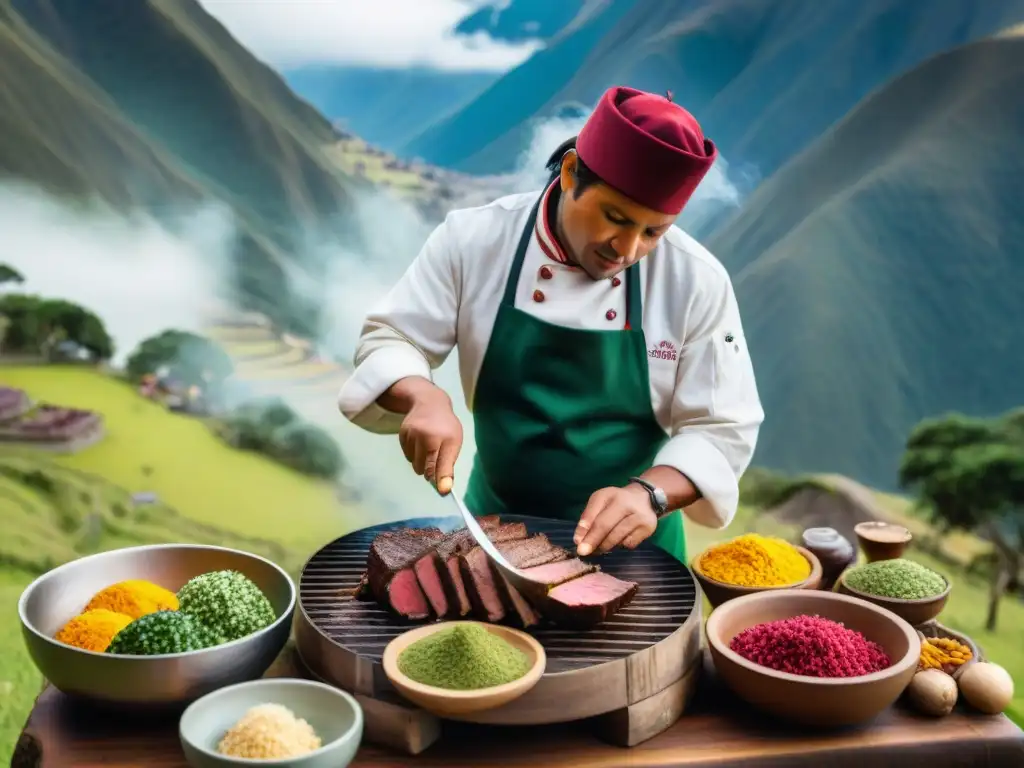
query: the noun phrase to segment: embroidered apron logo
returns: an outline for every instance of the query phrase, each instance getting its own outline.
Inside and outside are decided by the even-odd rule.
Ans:
[[[670,361],[676,361],[677,357],[677,351],[675,346],[671,342],[663,340],[655,347],[648,350],[648,356],[653,359],[658,359]]]

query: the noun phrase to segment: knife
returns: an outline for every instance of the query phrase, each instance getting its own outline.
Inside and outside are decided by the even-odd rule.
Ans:
[[[532,579],[521,570],[513,566],[502,554],[479,525],[476,519],[453,490],[446,494],[455,505],[467,528],[477,544],[481,547],[510,585],[516,589],[535,608],[542,613],[544,606],[548,601],[548,584]]]

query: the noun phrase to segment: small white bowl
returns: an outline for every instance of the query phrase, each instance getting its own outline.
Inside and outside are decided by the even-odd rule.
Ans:
[[[295,678],[267,678],[229,686],[210,693],[191,704],[182,714],[179,725],[179,736],[186,760],[192,768],[218,768],[245,766],[304,768],[344,768],[350,764],[358,751],[362,737],[364,722],[361,706],[350,694],[323,683]],[[224,735],[250,708],[265,703],[275,703],[287,707],[299,718],[306,720],[321,739],[322,747],[299,757],[275,759],[251,759],[227,756],[217,752],[217,746]]]

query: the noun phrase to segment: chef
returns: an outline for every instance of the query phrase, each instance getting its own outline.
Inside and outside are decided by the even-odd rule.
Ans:
[[[367,316],[355,355],[355,371],[340,391],[339,406],[346,419],[371,432],[397,434],[407,460],[443,494],[450,491],[464,432],[447,394],[432,382],[432,374],[456,347],[466,403],[473,416],[477,449],[464,500],[474,514],[523,514],[574,521],[578,554],[604,553],[617,546],[633,548],[648,539],[683,562],[687,561],[681,509],[696,524],[717,529],[727,526],[737,510],[739,478],[749,464],[763,416],[734,291],[727,271],[707,250],[673,224],[717,157],[694,117],[667,97],[616,86],[605,93],[580,133],[557,150],[548,163],[553,176],[544,190],[508,196],[479,207],[452,211],[430,236],[402,278]]]

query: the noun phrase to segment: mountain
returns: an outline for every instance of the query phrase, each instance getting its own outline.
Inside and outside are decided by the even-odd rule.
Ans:
[[[389,68],[348,65],[308,65],[285,70],[284,74],[290,86],[330,118],[343,124],[345,128],[385,150],[394,151],[404,146],[429,126],[468,105],[501,76],[501,72],[448,70],[427,67]],[[585,0],[511,0],[506,2],[481,5],[463,19],[452,32],[457,38],[484,35],[509,44],[551,39],[574,19],[585,4]]]
[[[891,490],[906,436],[918,420],[953,410],[990,416],[1020,405],[1024,370],[1024,302],[1020,301],[1024,277],[1024,200],[1019,191],[1024,171],[1024,99],[1024,37],[1009,35],[972,43],[935,56],[866,98],[846,117],[756,190],[736,216],[725,222],[707,244],[732,272],[767,416],[755,458],[756,464],[794,472],[834,471]]]
[[[817,3],[795,0],[603,0],[586,4],[573,20],[525,63],[507,73],[463,108],[430,126],[399,149],[398,154],[470,173],[509,173],[528,144],[533,120],[554,116],[568,105],[592,105],[607,86],[625,84],[656,92],[672,90],[677,100],[692,110],[731,163],[756,166],[762,179],[772,174],[877,87],[933,55],[1024,20],[1024,0],[931,0],[925,3],[902,0],[833,0]]]
[[[309,65],[288,70],[283,73],[291,88],[348,131],[363,137],[384,150],[393,151],[403,146],[434,121],[470,103],[500,76],[500,72],[480,72],[444,71],[423,67],[396,69],[359,66]]]
[[[9,176],[35,183],[50,191],[80,198],[96,196],[122,209],[145,208],[169,220],[181,206],[203,199],[228,204],[239,224],[236,271],[239,298],[297,331],[309,330],[317,324],[312,302],[300,302],[288,286],[295,267],[316,278],[318,265],[301,254],[310,235],[352,239],[358,236],[350,208],[360,184],[339,172],[324,150],[338,139],[328,120],[290,90],[280,76],[259,62],[193,0],[141,0],[127,4],[114,0],[0,0],[0,57],[6,77],[0,99],[0,168]]]

